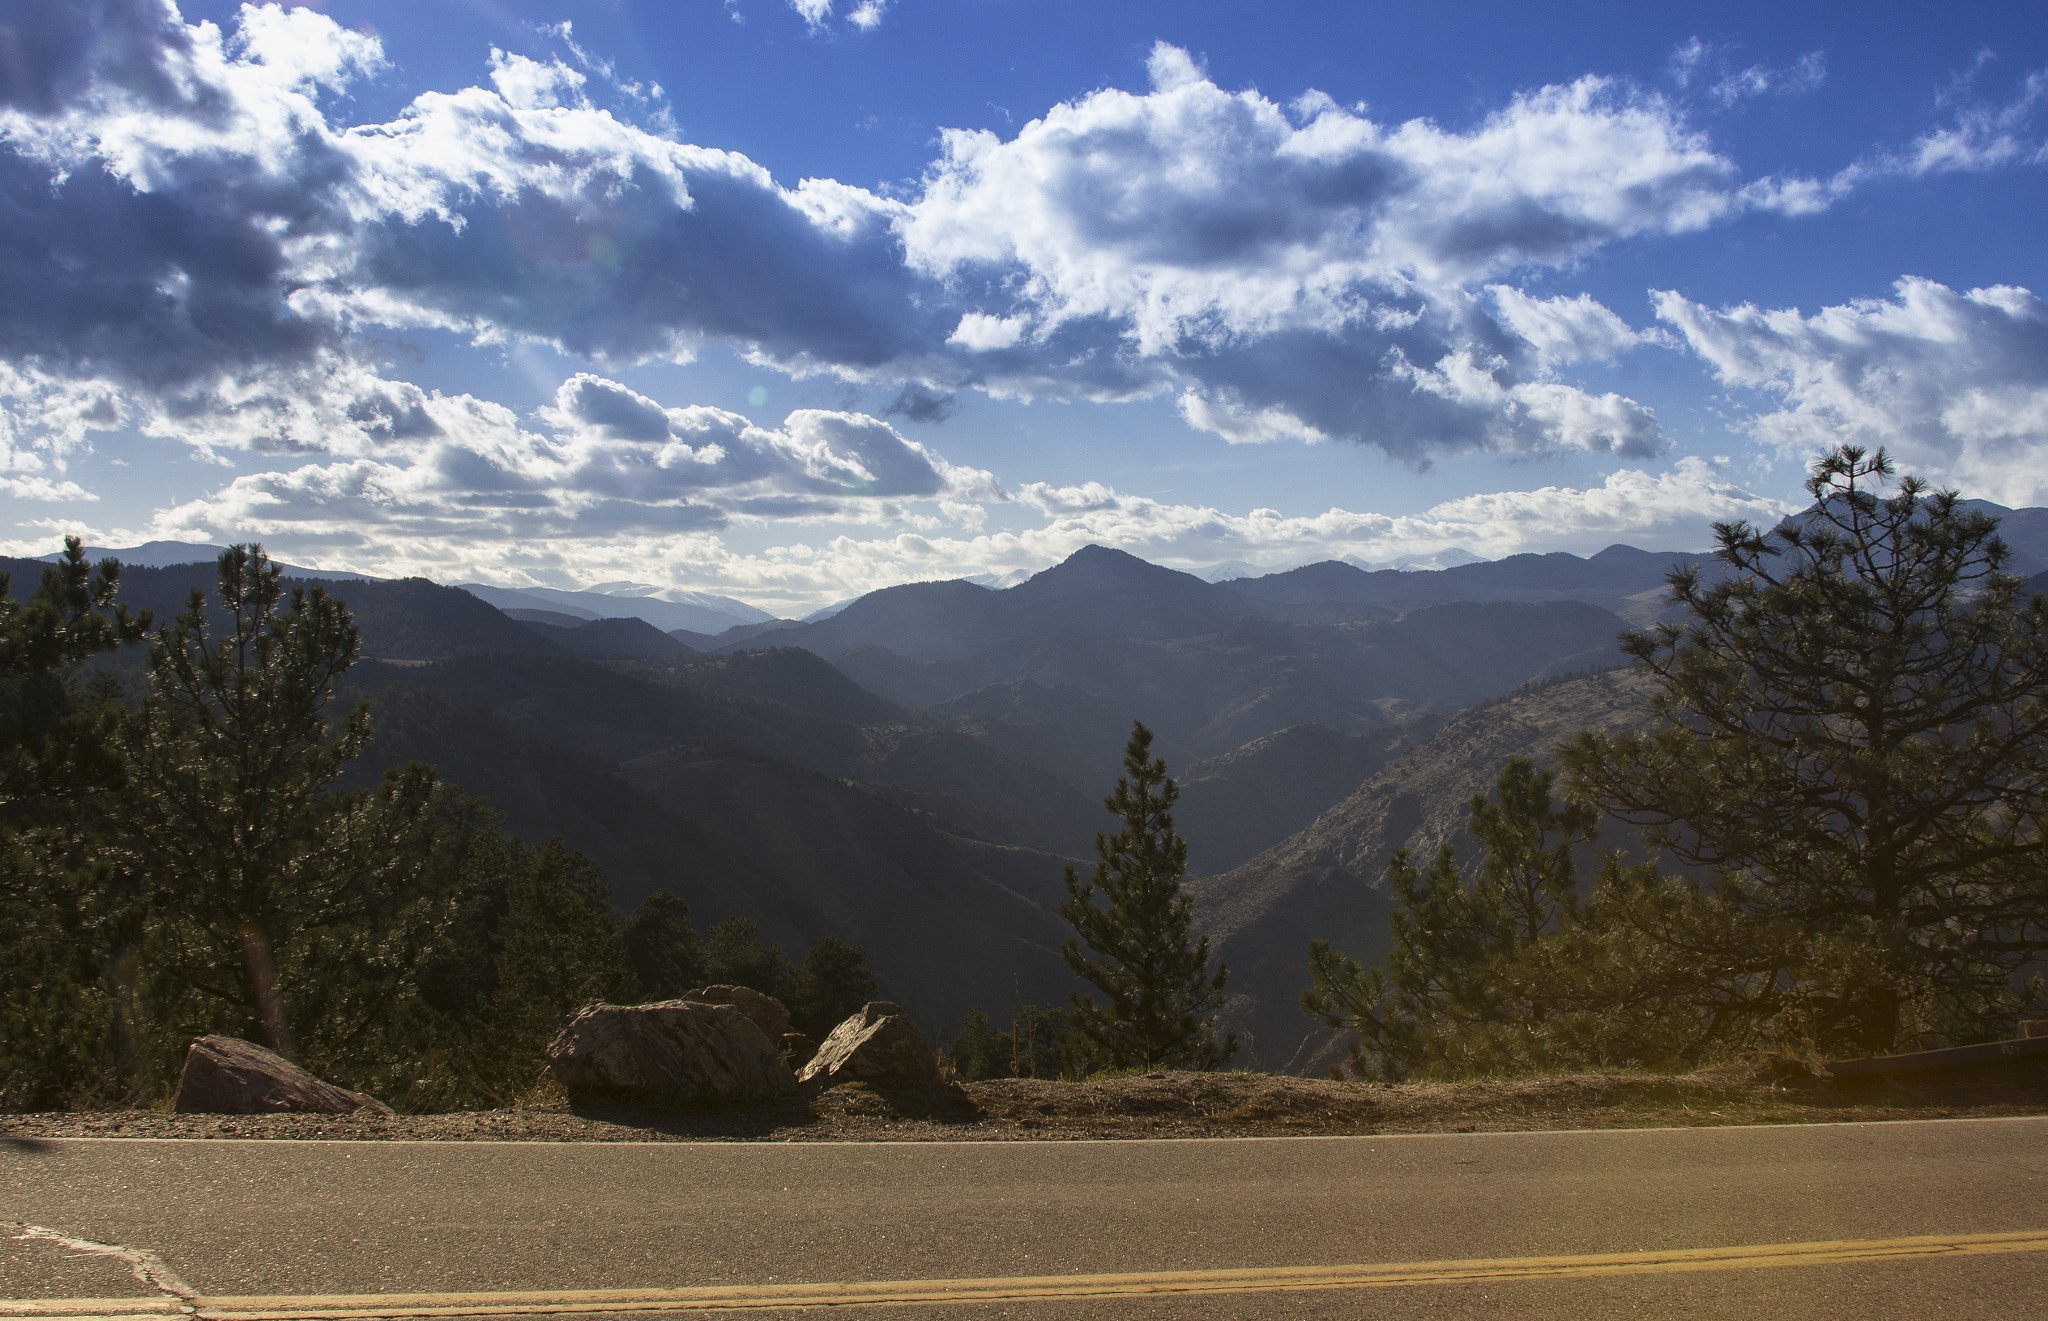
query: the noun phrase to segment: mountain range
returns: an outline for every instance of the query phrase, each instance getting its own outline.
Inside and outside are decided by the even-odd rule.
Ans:
[[[349,678],[348,696],[370,699],[378,733],[350,784],[415,758],[497,805],[511,830],[533,839],[558,835],[602,864],[622,908],[663,887],[684,898],[702,926],[739,913],[792,953],[829,933],[864,944],[886,990],[942,1038],[978,1003],[1001,1022],[1016,1005],[1063,998],[1059,873],[1070,862],[1085,869],[1133,718],[1145,720],[1177,781],[1199,919],[1233,969],[1227,1019],[1261,1066],[1322,1067],[1331,1045],[1298,1011],[1307,939],[1322,936],[1367,961],[1384,953],[1387,855],[1461,840],[1467,802],[1515,752],[1542,757],[1578,727],[1640,718],[1641,680],[1617,671],[1616,634],[1661,612],[1664,574],[1697,556],[1616,546],[1591,557],[1531,555],[1431,570],[1372,570],[1337,561],[1212,582],[1095,546],[1012,586],[943,581],[881,589],[810,621],[710,619],[701,630],[615,609],[642,597],[442,586],[426,580],[326,579],[357,616],[366,659]],[[166,619],[214,580],[211,562],[137,563],[123,571],[123,595]],[[2048,569],[2048,509],[2006,515],[2016,568]],[[34,585],[41,563],[8,560],[17,594]],[[133,693],[141,688],[133,651],[113,666]],[[207,549],[154,546],[144,560]]]

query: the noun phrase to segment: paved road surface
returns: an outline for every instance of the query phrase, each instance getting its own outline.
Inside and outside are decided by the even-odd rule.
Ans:
[[[175,1315],[196,1294],[200,1314],[242,1317],[595,1314],[797,1315],[795,1308],[862,1301],[858,1318],[1046,1317],[1061,1321],[1151,1321],[1155,1318],[1565,1316],[2048,1317],[2048,1118],[1943,1123],[1222,1141],[860,1145],[615,1145],[82,1141],[0,1146],[0,1269],[0,1298],[44,1300],[0,1307],[17,1315]]]

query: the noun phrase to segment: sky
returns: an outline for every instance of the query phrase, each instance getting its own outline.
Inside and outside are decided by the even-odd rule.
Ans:
[[[734,597],[787,616],[897,582],[1040,569],[1093,542],[1191,571],[1271,571],[1331,558],[1379,567],[1607,546],[1702,549],[1716,520],[1772,521],[1798,506],[1807,462],[1834,443],[1887,447],[1902,469],[2009,506],[2048,504],[2048,25],[2031,5],[1174,3],[969,0],[345,0],[288,8],[129,0],[0,0],[0,551],[44,554],[71,532],[98,546],[258,540],[282,560],[325,569],[564,588],[625,582]]]

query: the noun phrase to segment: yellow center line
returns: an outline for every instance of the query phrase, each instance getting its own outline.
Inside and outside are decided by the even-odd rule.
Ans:
[[[203,1321],[378,1321],[383,1318],[482,1317],[751,1310],[830,1306],[910,1305],[1375,1288],[1824,1265],[1899,1259],[1954,1258],[2048,1250],[2048,1229],[1972,1235],[1935,1235],[1569,1256],[1084,1275],[567,1291],[171,1297],[0,1300],[0,1318],[34,1321],[128,1321],[141,1317],[192,1315]]]

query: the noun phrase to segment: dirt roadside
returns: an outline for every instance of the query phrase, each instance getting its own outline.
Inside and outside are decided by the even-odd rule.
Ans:
[[[2048,1113],[2048,1066],[2025,1065],[1871,1082],[1773,1081],[1734,1071],[1709,1071],[1679,1077],[1608,1072],[1485,1082],[1382,1085],[1253,1074],[1160,1073],[1074,1083],[1010,1079],[966,1084],[967,1105],[846,1085],[804,1102],[681,1110],[656,1110],[556,1103],[518,1109],[388,1118],[314,1115],[218,1116],[136,1111],[0,1115],[0,1142],[70,1137],[488,1141],[867,1141],[1125,1139],[1510,1131],[1968,1118]]]

